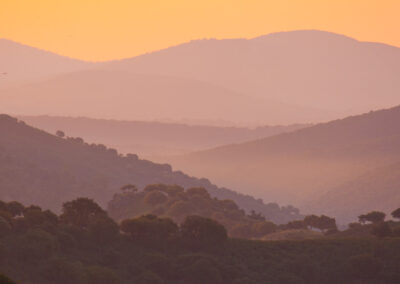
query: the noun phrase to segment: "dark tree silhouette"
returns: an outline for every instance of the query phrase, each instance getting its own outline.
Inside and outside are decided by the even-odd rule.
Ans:
[[[319,226],[319,217],[315,215],[309,215],[304,218],[304,223],[309,227],[314,228],[318,228]]]
[[[166,194],[160,191],[149,191],[144,198],[144,202],[149,205],[154,206],[163,203],[167,200],[167,198]]]
[[[99,205],[92,200],[88,198],[78,198],[78,199],[64,203],[63,205],[62,212],[63,212],[60,216],[60,220],[65,223],[75,225],[82,228],[86,228],[95,220],[99,218],[105,218],[107,214]]]
[[[366,214],[362,215],[359,216],[359,219],[360,223],[370,222],[375,224],[381,222],[383,222],[386,216],[386,214],[382,212],[377,211],[373,211]]]
[[[7,208],[9,213],[12,214],[13,217],[17,216],[22,215],[23,211],[24,211],[24,207],[21,203],[14,201],[7,203]]]
[[[52,212],[48,210],[42,211],[41,207],[35,206],[29,206],[24,209],[23,213],[24,219],[23,219],[26,224],[27,227],[34,228],[47,228],[56,226],[58,223],[58,217]]]
[[[59,130],[57,131],[56,132],[56,136],[61,137],[59,138],[64,138],[65,137],[65,133],[63,131]]]
[[[188,216],[182,224],[181,227],[181,232],[183,239],[187,241],[196,247],[210,247],[221,246],[226,242],[227,238],[227,231],[222,225],[215,221],[211,219],[198,216]]]
[[[138,218],[123,220],[120,226],[121,231],[129,235],[132,239],[143,242],[151,244],[159,243],[163,243],[172,239],[176,238],[178,233],[178,227],[171,219],[167,218],[159,218],[153,215],[146,215]]]
[[[391,213],[391,214],[393,218],[400,219],[400,208],[399,208],[395,210]]]
[[[313,215],[308,215],[310,216],[306,216],[303,223],[309,227],[318,229],[324,232],[326,232],[332,230],[337,230],[336,220],[333,218],[323,215],[319,216]]]
[[[136,186],[131,184],[129,184],[122,186],[121,189],[123,192],[137,192],[138,190]]]
[[[306,229],[307,227],[307,226],[303,220],[297,220],[289,222],[285,225],[283,226],[287,229]]]
[[[323,215],[321,217],[320,215],[319,221],[318,228],[323,231],[331,230],[335,230],[337,229],[336,220],[333,218]]]

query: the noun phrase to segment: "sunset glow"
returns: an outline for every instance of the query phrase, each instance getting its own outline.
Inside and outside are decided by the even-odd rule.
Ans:
[[[396,0],[338,0],[334,1],[318,0],[290,0],[270,1],[250,0],[246,1],[228,0],[213,1],[161,0],[138,1],[134,0],[68,0],[42,0],[38,1],[28,0],[1,0],[0,5],[0,38],[5,38],[68,56],[88,60],[106,60],[130,57],[196,39],[207,38],[235,38],[242,37],[249,38],[273,32],[303,29],[316,29],[339,33],[365,41],[377,41],[400,47],[400,22],[397,15],[400,10],[400,1]]]
[[[391,284],[400,283],[400,0],[17,0],[0,0],[0,284],[262,284],[339,284],[346,283]]]

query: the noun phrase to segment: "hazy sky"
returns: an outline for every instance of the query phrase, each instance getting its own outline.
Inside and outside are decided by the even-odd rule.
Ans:
[[[301,29],[318,29],[344,34],[360,40],[384,42],[393,45],[400,46],[400,0],[230,0],[106,0],[0,0],[0,38],[5,38],[76,58],[91,60],[102,60],[129,57],[195,39],[206,38],[222,38],[253,37],[273,32]]]

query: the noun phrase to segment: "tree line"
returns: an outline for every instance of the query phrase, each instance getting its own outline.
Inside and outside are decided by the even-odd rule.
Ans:
[[[384,239],[353,239],[333,238],[328,233],[333,223],[327,216],[310,216],[301,221],[304,225],[324,231],[328,237],[322,240],[270,242],[229,238],[225,227],[213,219],[197,215],[186,216],[179,224],[169,218],[148,214],[122,220],[118,223],[111,218],[105,210],[92,200],[87,198],[78,198],[63,204],[62,211],[59,215],[34,205],[25,206],[17,202],[0,202],[0,273],[4,273],[18,283],[98,284],[151,283],[183,283],[187,284],[214,283],[331,283],[355,281],[370,281],[367,283],[398,283],[400,279],[398,256],[400,252],[400,238]],[[0,278],[5,283],[14,283],[3,274]],[[253,212],[251,218],[260,218],[259,214]],[[203,194],[204,190],[193,190]],[[132,190],[131,186],[123,190]]]

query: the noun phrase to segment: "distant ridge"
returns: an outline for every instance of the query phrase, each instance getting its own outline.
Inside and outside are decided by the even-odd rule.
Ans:
[[[29,84],[0,91],[0,111],[20,115],[40,115],[83,116],[123,120],[162,120],[167,119],[218,120],[223,119],[243,125],[289,124],[298,122],[320,121],[327,117],[335,117],[334,113],[297,106],[263,98],[252,97],[215,84],[197,80],[179,77],[143,74],[128,71],[86,70],[56,76],[44,81]]]
[[[346,36],[328,32],[312,30],[295,31],[274,33],[250,39],[198,40],[128,59],[106,63],[98,68],[121,70],[153,74],[184,77],[213,83],[245,94],[272,99],[287,103],[319,109],[344,112],[342,116],[389,107],[400,104],[398,96],[400,85],[397,75],[400,71],[400,48],[379,43],[362,42]]]
[[[81,70],[92,66],[92,63],[74,59],[59,55],[55,53],[35,48],[8,40],[4,39],[0,39],[0,73],[7,73],[0,77],[0,87],[5,84],[20,84],[28,81],[41,79],[58,74]]]
[[[128,121],[96,119],[81,117],[30,116],[21,116],[20,119],[35,127],[42,129],[50,133],[56,133],[56,131],[61,129],[70,136],[83,138],[89,142],[101,143],[116,149],[120,152],[125,153],[135,153],[142,157],[146,157],[153,161],[158,156],[173,155],[186,153],[231,143],[243,142],[291,131],[310,126],[310,125],[265,126],[254,128],[201,125],[191,125],[179,123],[171,123],[144,121]]]
[[[148,85],[160,85],[160,80],[167,81],[175,80],[175,83],[168,83],[169,87],[184,89],[192,104],[185,102],[186,97],[168,98],[169,107],[175,108],[171,113],[164,113],[169,108],[163,108],[164,119],[175,120],[183,119],[194,120],[208,119],[215,120],[229,120],[236,119],[235,123],[270,124],[316,123],[400,104],[400,81],[397,76],[400,72],[400,49],[383,44],[357,41],[348,37],[331,33],[311,30],[275,33],[251,39],[198,40],[128,59],[93,64],[69,59],[3,41],[0,46],[14,46],[16,50],[29,50],[27,60],[13,52],[1,52],[0,57],[19,59],[11,64],[18,69],[0,78],[0,85],[4,87],[13,83],[15,87],[0,91],[0,103],[8,113],[40,115],[48,114],[127,119],[144,119],[143,117],[123,116],[117,112],[93,107],[91,113],[87,108],[77,113],[75,101],[65,101],[64,107],[68,112],[47,105],[48,91],[58,94],[64,101],[63,95],[71,98],[71,94],[83,100],[109,99],[112,104],[106,103],[112,110],[120,107],[118,103],[135,105],[141,110],[152,116],[161,112],[150,105],[141,106],[137,99],[152,96],[156,106],[166,96],[159,90],[148,88],[148,93],[141,89],[140,82],[128,80],[122,84],[118,76],[143,76]],[[36,91],[46,98],[37,98],[38,105],[32,104],[26,97],[28,93]],[[76,88],[65,91],[62,83],[74,77],[81,81],[68,82]],[[27,77],[35,82],[21,92],[21,85],[15,82],[26,82]],[[213,89],[199,93],[199,83]],[[186,103],[187,107],[176,109],[180,103]],[[93,87],[93,80],[100,86],[100,90]],[[197,108],[193,108],[200,100],[204,103]],[[40,54],[47,60],[38,60]],[[215,107],[211,96],[218,102]],[[240,102],[236,100],[238,96],[244,99]],[[131,95],[132,99],[126,97],[126,92]],[[126,101],[114,100],[123,97]],[[18,75],[14,80],[10,74]],[[94,115],[94,111],[105,116]]]

